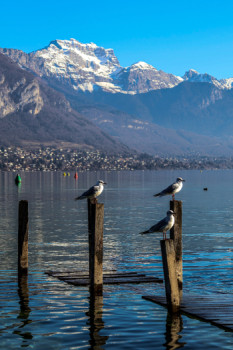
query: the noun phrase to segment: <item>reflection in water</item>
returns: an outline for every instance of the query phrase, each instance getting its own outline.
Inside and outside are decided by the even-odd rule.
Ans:
[[[20,195],[21,189],[21,183],[15,183],[16,187],[17,185],[18,192]]]
[[[186,344],[183,342],[179,342],[179,341],[182,337],[179,333],[182,331],[183,327],[183,323],[182,318],[180,313],[170,313],[168,310],[166,324],[166,330],[165,337],[166,343],[163,345],[165,346],[167,350],[173,350],[181,348]]]
[[[28,324],[32,322],[29,318],[29,317],[31,310],[29,306],[29,298],[28,279],[28,275],[26,274],[19,274],[18,279],[18,291],[19,299],[20,309],[18,317],[22,322],[18,329],[13,332],[13,334],[17,334],[21,336],[22,338],[22,343],[21,347],[26,347],[30,345],[25,342],[29,339],[32,339],[33,337],[31,333],[29,332],[23,332],[21,329],[25,327]]]
[[[90,339],[89,341],[90,347],[89,349],[101,350],[103,345],[105,345],[108,338],[108,336],[103,336],[98,333],[103,329],[104,329],[104,323],[102,319],[103,309],[103,296],[97,296],[92,293],[90,294],[89,307],[89,312],[86,314],[90,317],[89,318],[88,324],[90,325]]]

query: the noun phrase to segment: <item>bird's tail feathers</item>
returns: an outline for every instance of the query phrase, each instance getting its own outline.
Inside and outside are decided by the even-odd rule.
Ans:
[[[80,200],[86,198],[83,196],[78,196],[80,197],[76,197],[75,200]]]
[[[148,230],[146,231],[140,232],[141,235],[146,234],[151,232]]]
[[[156,197],[161,196],[161,195],[162,194],[158,193],[152,196]]]

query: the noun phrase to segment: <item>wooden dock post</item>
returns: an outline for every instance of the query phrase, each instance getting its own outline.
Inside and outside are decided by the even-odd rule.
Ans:
[[[180,295],[180,299],[182,299],[183,291],[183,272],[182,251],[182,201],[181,201],[173,200],[175,201],[170,201],[170,209],[174,211],[175,213],[175,223],[171,230],[170,231],[170,238],[173,240],[174,244],[175,253],[176,261],[176,271],[178,282],[179,291]]]
[[[29,273],[28,272],[28,201],[24,200],[19,201],[18,216],[18,274],[20,275]]]
[[[103,291],[103,234],[104,212],[104,203],[98,203],[96,199],[88,199],[88,221],[89,243],[89,270],[90,286],[91,290],[95,292],[97,296],[98,295],[102,295]]]
[[[177,312],[179,309],[182,297],[183,282],[182,257],[182,202],[174,200],[170,202],[170,209],[175,212],[175,223],[173,227],[170,231],[170,239],[161,241],[161,248],[163,265],[165,284],[167,304],[169,308],[173,311]]]
[[[172,312],[176,312],[179,310],[180,304],[180,297],[178,284],[176,270],[176,261],[175,254],[174,243],[172,239],[168,239],[164,240],[160,241],[161,246],[162,258],[164,274],[165,286],[167,303],[168,307]]]

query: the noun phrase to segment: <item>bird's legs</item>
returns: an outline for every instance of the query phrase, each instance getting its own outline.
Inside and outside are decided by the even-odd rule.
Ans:
[[[175,194],[172,194],[172,199],[174,202],[175,198]]]
[[[163,240],[167,240],[166,236],[166,232],[167,231],[163,232]]]

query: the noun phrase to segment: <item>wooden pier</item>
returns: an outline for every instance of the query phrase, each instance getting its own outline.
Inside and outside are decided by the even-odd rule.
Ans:
[[[169,311],[175,315],[181,313],[212,324],[228,331],[233,331],[233,295],[222,294],[198,295],[191,294],[183,295],[182,247],[182,202],[174,200],[170,202],[170,208],[175,212],[176,218],[175,224],[170,232],[170,239],[161,241],[161,249],[163,265],[165,285],[165,296],[159,296],[155,295],[151,296],[142,296],[142,298],[160,305],[167,307]]]
[[[209,295],[202,296],[194,295],[184,295],[181,302],[179,311],[183,314],[196,318],[202,321],[208,322],[214,325],[224,329],[228,331],[233,331],[233,296],[224,294],[213,294]],[[142,298],[156,303],[163,306],[167,307],[167,301],[165,296],[143,296]]]
[[[196,295],[183,295],[182,247],[182,202],[174,200],[170,202],[170,207],[176,214],[176,223],[170,233],[170,239],[161,241],[161,249],[164,274],[165,296],[142,296],[143,299],[159,304],[168,308],[169,312],[174,316],[182,314],[210,323],[227,331],[233,331],[233,295],[224,294]],[[64,282],[77,286],[89,286],[91,299],[96,300],[102,300],[103,285],[124,284],[153,283],[163,283],[162,279],[147,275],[142,272],[128,271],[103,271],[103,225],[104,209],[103,204],[99,204],[96,200],[88,201],[88,224],[89,258],[89,271],[46,271],[45,273]],[[27,279],[28,269],[28,204],[26,200],[19,203],[18,249],[18,271],[19,293],[23,309],[27,308],[30,313],[27,300],[21,296],[28,295]],[[90,306],[90,312],[92,312],[92,306]]]
[[[104,204],[100,203],[99,204],[96,198],[87,200],[88,214],[88,231],[89,253],[89,272],[77,271],[47,271],[44,273],[70,284],[77,286],[90,286],[91,291],[96,295],[102,295],[103,291],[103,285],[118,284],[128,284],[151,283],[163,283],[163,280],[152,276],[147,276],[143,273],[126,271],[126,272],[107,271],[103,271],[103,236],[104,214]]]
[[[163,280],[152,276],[147,276],[143,273],[131,272],[103,272],[103,285],[118,284],[125,284],[130,283],[128,284],[150,283],[163,283]],[[77,286],[86,286],[90,285],[90,278],[88,273],[84,273],[80,271],[64,272],[45,271],[48,275],[56,278],[70,284]]]

